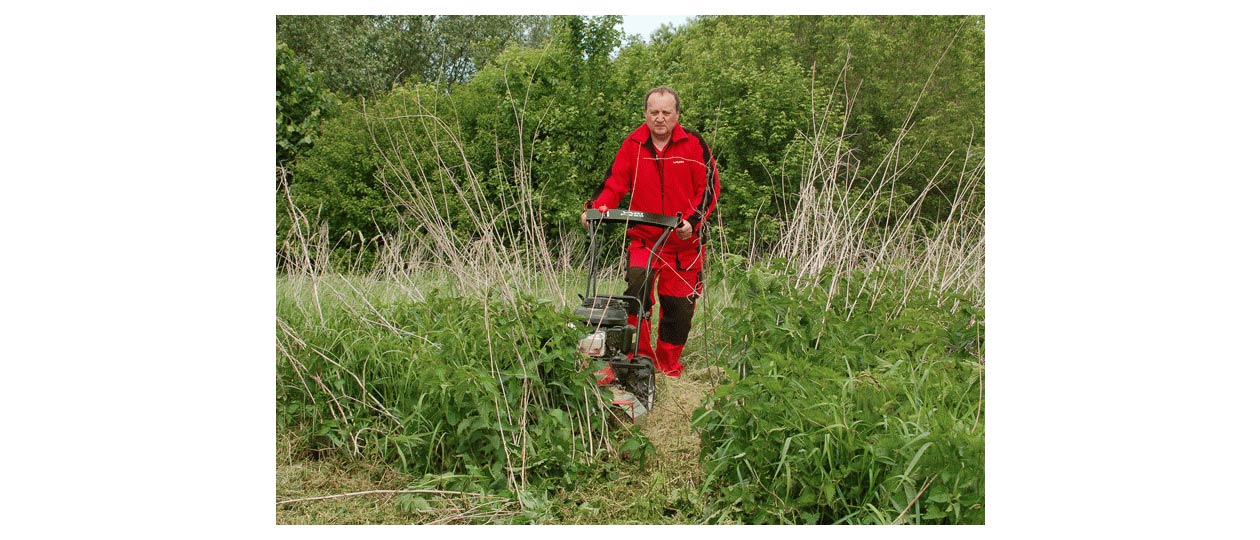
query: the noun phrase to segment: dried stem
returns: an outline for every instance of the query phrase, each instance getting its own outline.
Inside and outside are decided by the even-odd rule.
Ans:
[[[358,496],[371,495],[428,494],[439,495],[449,495],[468,496],[486,498],[491,498],[506,501],[507,499],[476,493],[452,491],[424,489],[407,489],[405,490],[373,490],[345,493],[323,496],[302,498],[285,500],[276,502],[276,506],[294,503],[333,499]]]
[[[926,480],[915,496],[909,502],[893,523],[894,525],[901,524],[904,517],[909,510],[921,496],[935,479],[937,475],[934,474],[933,476]]]

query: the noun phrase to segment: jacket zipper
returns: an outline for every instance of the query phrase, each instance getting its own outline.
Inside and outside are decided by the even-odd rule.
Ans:
[[[655,146],[652,142],[652,146],[654,157],[657,157],[656,162],[658,173],[658,178],[660,186],[660,191],[659,191],[661,199],[660,211],[659,213],[663,215],[666,214],[664,191],[665,187],[664,182],[664,156],[656,156]],[[668,141],[666,144],[666,149],[668,149]]]

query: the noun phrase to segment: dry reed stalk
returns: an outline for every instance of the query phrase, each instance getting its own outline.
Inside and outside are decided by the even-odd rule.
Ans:
[[[476,510],[495,504],[503,505],[506,502],[510,502],[505,499],[493,499],[488,501],[478,504],[472,506],[462,512],[442,517],[425,524],[432,525],[443,525],[458,520],[469,521],[475,519],[488,519],[499,518],[513,515],[517,512],[506,511],[501,508],[492,512],[477,513]]]
[[[507,501],[498,497],[490,496],[477,493],[426,489],[405,489],[403,490],[370,490],[336,494],[323,496],[310,497],[284,500],[275,502],[277,506],[301,502],[306,502],[360,496],[381,494],[386,495],[415,494],[452,495],[486,498]]]
[[[484,181],[473,169],[455,127],[448,124],[423,103],[415,102],[415,113],[374,119],[365,111],[371,136],[385,160],[387,175],[380,178],[385,190],[402,210],[412,227],[399,234],[422,240],[404,243],[394,239],[389,273],[396,274],[423,261],[436,261],[456,278],[458,290],[466,293],[495,292],[513,304],[518,293],[562,295],[561,271],[568,270],[552,257],[552,247],[538,218],[536,198],[529,184],[532,148],[541,124],[527,136],[522,109],[528,105],[528,85],[523,103],[518,106],[509,89],[508,99],[515,113],[518,143],[510,162],[512,201],[504,200],[509,193],[500,193],[497,201],[491,201],[482,186]],[[508,233],[500,225],[509,216],[519,217],[523,225]],[[420,141],[395,125],[405,121],[419,130]],[[469,223],[468,232],[457,232],[451,221],[457,215]],[[410,264],[399,264],[404,246],[410,250]],[[432,176],[426,171],[425,162],[432,162]],[[446,160],[451,153],[458,159]],[[565,250],[572,253],[572,242]]]
[[[489,368],[499,385],[500,393],[495,395],[496,425],[498,429],[499,438],[503,447],[505,462],[504,467],[510,490],[517,494],[518,500],[523,506],[522,492],[525,486],[523,482],[517,479],[515,470],[524,470],[524,466],[517,466],[513,464],[513,455],[509,445],[509,438],[504,429],[504,415],[507,415],[507,424],[513,424],[512,411],[506,407],[506,399],[508,394],[503,381],[503,374],[498,370],[494,357],[493,334],[490,327],[489,301],[488,297],[483,297],[484,318],[489,357]],[[514,439],[513,445],[521,442]]]
[[[288,245],[293,236],[297,235],[297,243],[300,248],[302,264],[295,268],[289,267],[291,275],[296,268],[298,274],[306,274],[310,276],[316,308],[321,324],[325,322],[319,296],[318,282],[323,269],[327,269],[328,249],[322,249],[325,266],[317,270],[315,263],[316,259],[312,257],[309,247],[311,243],[307,241],[305,230],[309,229],[311,225],[304,212],[299,209],[292,199],[287,180],[289,173],[282,167],[278,167],[277,174],[287,202],[287,208],[292,226],[285,244]],[[320,245],[327,246],[327,226],[324,222],[320,228],[322,241]],[[290,262],[293,257],[286,257]]]
[[[293,355],[277,337],[277,349],[286,359],[296,374],[305,374],[309,375],[309,369]],[[305,345],[288,326],[281,319],[277,318],[277,322],[281,326],[282,332],[289,336],[303,346]],[[308,384],[306,377],[300,377],[305,392],[313,404],[317,402]]]
[[[362,397],[357,399],[348,395],[342,395],[349,400],[355,401],[368,408],[373,410],[394,421],[399,427],[403,427],[402,422],[395,416],[378,400],[367,390],[362,378],[317,348],[311,348],[312,351],[324,359],[349,375],[353,378],[360,388],[362,392]],[[368,403],[369,398],[372,403]]]
[[[892,524],[897,525],[901,524],[904,517],[908,511],[921,496],[935,479],[936,475],[934,474],[933,476],[926,480],[913,499],[911,499],[907,505],[902,511]]]
[[[972,216],[976,208],[982,214],[984,201],[977,196],[983,181],[983,159],[977,165],[973,149],[967,147],[949,216],[929,234],[920,215],[926,199],[938,186],[949,168],[951,153],[915,197],[898,210],[898,186],[908,167],[918,160],[923,148],[903,157],[902,145],[913,128],[911,108],[889,151],[868,175],[846,144],[848,122],[856,97],[849,92],[844,69],[822,111],[812,103],[811,128],[806,147],[808,155],[803,167],[794,207],[784,215],[791,216],[769,256],[783,258],[794,271],[794,287],[822,285],[826,281],[826,309],[838,299],[840,278],[861,269],[863,277],[855,292],[847,280],[842,302],[848,317],[858,308],[857,298],[866,295],[872,307],[888,293],[898,293],[900,302],[890,317],[905,307],[911,291],[925,284],[935,295],[956,290],[983,299],[983,219]],[[833,123],[833,103],[843,103],[838,133],[827,132]],[[930,74],[915,102],[916,108],[932,78]],[[838,86],[845,89],[839,97],[835,91]]]

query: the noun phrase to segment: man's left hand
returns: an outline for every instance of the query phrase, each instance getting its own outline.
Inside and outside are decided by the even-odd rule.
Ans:
[[[682,220],[682,224],[676,231],[680,239],[686,240],[692,236],[693,230],[692,226],[688,220]]]

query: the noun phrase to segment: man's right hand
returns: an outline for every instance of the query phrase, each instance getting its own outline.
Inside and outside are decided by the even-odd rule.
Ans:
[[[588,222],[586,218],[586,210],[583,210],[581,218],[581,223],[584,229],[589,227]],[[606,205],[602,205],[596,209],[605,214],[607,213],[608,209]]]
[[[596,210],[600,210],[600,214],[605,214],[609,213],[609,207],[605,204],[601,204],[599,208],[594,209]],[[586,210],[582,210],[582,228],[584,229],[591,226],[586,224]]]

